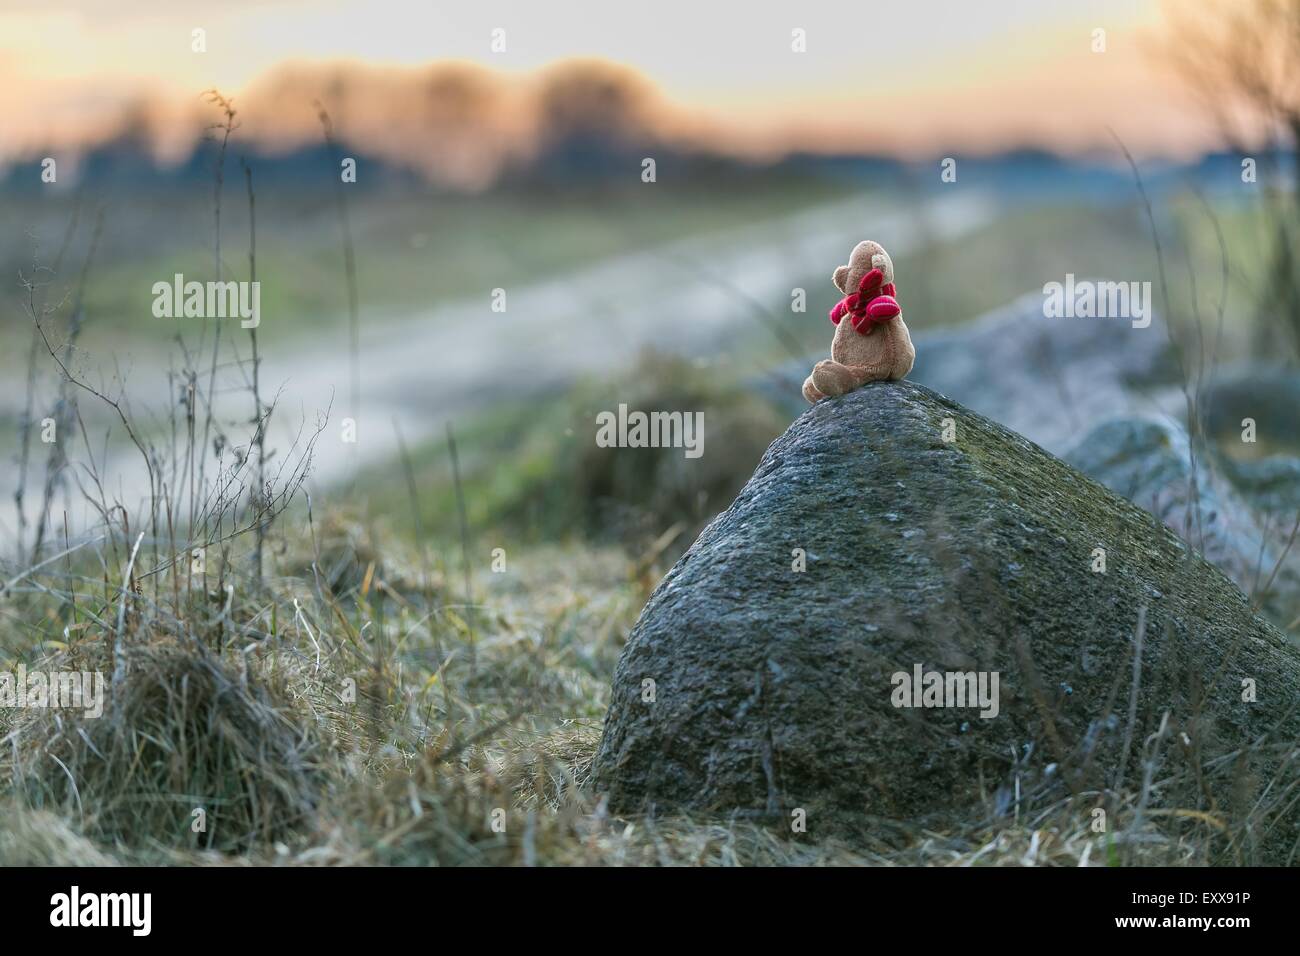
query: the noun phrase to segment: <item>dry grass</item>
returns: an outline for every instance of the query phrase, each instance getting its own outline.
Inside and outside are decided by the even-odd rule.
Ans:
[[[705,816],[612,817],[586,785],[614,662],[645,595],[633,561],[616,551],[554,548],[513,561],[509,573],[477,575],[474,608],[439,602],[438,589],[393,589],[362,545],[358,583],[340,593],[304,577],[272,578],[267,592],[226,609],[198,604],[180,635],[139,621],[130,641],[126,674],[98,720],[67,710],[9,711],[0,768],[6,811],[0,815],[0,863],[160,863],[206,865],[898,865],[967,866],[1196,865],[1215,861],[1214,822],[1134,812],[1140,795],[1122,796],[1105,832],[1093,832],[1090,808],[1065,802],[1030,819],[990,821],[940,834],[886,820],[855,838],[791,832],[787,825]],[[45,655],[42,667],[111,668],[109,636],[84,627],[77,638]],[[415,557],[390,548],[384,571],[411,584]],[[312,566],[310,540],[289,543],[279,561],[287,567]],[[366,542],[372,534],[356,529],[331,539]],[[191,827],[197,807],[207,814],[202,833]],[[467,658],[471,633],[479,656],[472,672]]]
[[[303,709],[285,690],[276,691],[274,676],[250,674],[248,665],[163,638],[130,651],[127,677],[109,697],[103,715],[95,719],[55,709],[32,709],[13,731],[5,767],[24,805],[70,820],[79,832],[107,844],[204,847],[235,853],[294,835],[312,819],[324,784],[320,738]],[[207,816],[201,831],[193,825],[195,810]]]

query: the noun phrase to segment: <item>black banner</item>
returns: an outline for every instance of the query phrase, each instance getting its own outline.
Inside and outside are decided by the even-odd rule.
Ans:
[[[93,935],[129,945],[155,941],[192,943],[207,931],[277,945],[369,943],[388,932],[438,939],[451,925],[458,932],[476,924],[500,943],[503,933],[564,934],[601,928],[652,935],[670,924],[710,927],[730,939],[748,936],[747,923],[762,935],[784,923],[818,935],[849,922],[857,933],[919,931],[928,940],[989,938],[989,932],[1067,931],[1071,940],[1130,936],[1182,940],[1195,933],[1232,943],[1240,933],[1262,929],[1280,933],[1294,927],[1294,871],[1205,869],[910,869],[720,870],[338,869],[213,867],[185,869],[0,869],[0,907],[8,940],[17,942],[33,935],[53,939],[76,932],[83,943]]]

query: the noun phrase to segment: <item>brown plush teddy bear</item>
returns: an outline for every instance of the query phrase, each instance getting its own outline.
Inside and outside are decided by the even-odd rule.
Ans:
[[[803,385],[802,393],[810,403],[844,394],[872,381],[903,379],[912,369],[915,352],[897,300],[892,261],[883,248],[874,241],[864,240],[855,247],[847,264],[836,268],[833,277],[834,284],[845,296],[830,313],[831,321],[837,326],[832,343],[831,359],[818,362]]]

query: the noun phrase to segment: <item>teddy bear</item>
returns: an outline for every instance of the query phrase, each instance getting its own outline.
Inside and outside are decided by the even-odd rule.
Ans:
[[[833,283],[845,297],[831,310],[830,319],[836,326],[831,348],[831,359],[818,362],[802,386],[803,395],[810,403],[844,394],[872,381],[903,379],[913,367],[915,352],[897,300],[892,261],[880,243],[865,239],[854,248],[847,264],[839,266],[833,274]]]

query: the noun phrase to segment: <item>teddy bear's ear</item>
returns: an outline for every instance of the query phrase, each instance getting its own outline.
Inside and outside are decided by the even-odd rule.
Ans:
[[[847,290],[845,285],[850,267],[846,265],[841,265],[835,271],[833,275],[833,281],[835,286],[843,293],[847,294]]]

